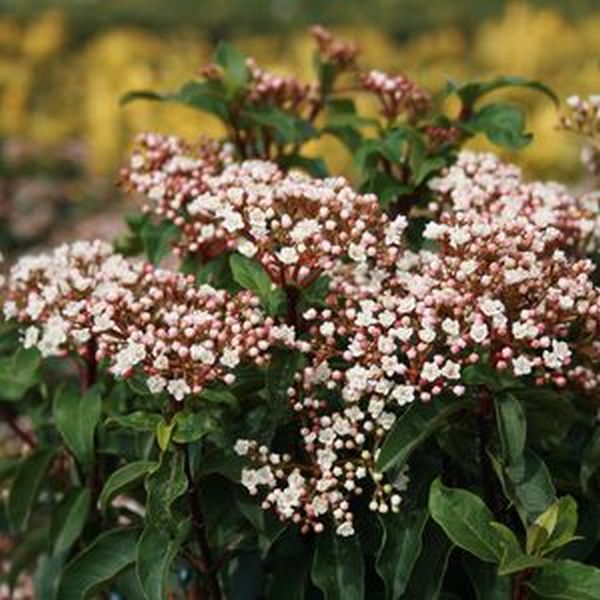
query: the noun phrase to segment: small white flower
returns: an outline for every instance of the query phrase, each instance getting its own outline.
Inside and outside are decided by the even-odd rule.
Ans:
[[[191,392],[191,389],[187,383],[184,379],[176,379],[169,382],[167,386],[167,391],[178,401],[182,401],[185,397],[185,396]]]
[[[355,531],[353,525],[351,521],[345,521],[337,527],[336,531],[337,535],[344,537],[348,537],[354,535]]]
[[[240,456],[246,456],[248,453],[250,448],[250,444],[249,440],[243,439],[238,439],[235,443],[233,449],[236,454]]]
[[[525,356],[522,355],[512,360],[512,364],[514,373],[517,376],[529,375],[532,371],[533,363]]]
[[[441,373],[438,365],[434,362],[426,362],[423,366],[421,373],[421,377],[427,381],[432,382],[439,378]]]
[[[474,323],[471,327],[469,332],[471,337],[474,341],[478,343],[482,343],[488,336],[489,332],[488,326],[484,323]]]
[[[299,258],[298,254],[295,248],[291,247],[284,247],[277,254],[279,259],[283,264],[290,265],[297,263]]]

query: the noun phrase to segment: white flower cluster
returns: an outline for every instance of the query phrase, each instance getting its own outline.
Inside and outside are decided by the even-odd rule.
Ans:
[[[250,360],[259,365],[265,364],[273,344],[296,346],[294,331],[286,332],[264,316],[254,295],[245,291],[233,296],[205,285],[198,287],[191,276],[155,269],[149,264],[132,264],[116,253],[105,242],[93,241],[61,246],[49,254],[22,258],[10,271],[5,291],[4,314],[7,319],[15,319],[24,325],[24,346],[38,348],[43,356],[63,355],[73,351],[94,362],[108,358],[111,372],[118,377],[129,377],[136,371],[145,373],[150,392],[157,394],[165,391],[176,400],[183,400],[188,394],[199,394],[207,384],[216,380],[230,384],[235,380],[234,368],[243,360]]]
[[[283,173],[272,163],[261,161],[247,161],[229,166],[218,176],[204,178],[206,189],[187,208],[189,219],[183,231],[186,237],[185,248],[190,252],[195,252],[207,245],[219,241],[228,248],[259,260],[275,282],[281,285],[292,283],[306,285],[347,257],[356,264],[368,264],[391,265],[400,254],[401,238],[407,221],[402,216],[391,222],[381,210],[375,195],[358,195],[343,178],[316,179],[297,173]]]
[[[598,198],[591,195],[573,196],[564,186],[554,182],[525,182],[519,167],[501,162],[495,155],[462,151],[456,163],[440,176],[431,180],[430,188],[437,193],[439,202],[434,208],[453,212],[474,212],[491,225],[498,223],[507,223],[518,217],[527,219],[543,232],[546,228],[551,227],[561,232],[561,248],[583,251],[594,250],[600,246],[600,215]]]

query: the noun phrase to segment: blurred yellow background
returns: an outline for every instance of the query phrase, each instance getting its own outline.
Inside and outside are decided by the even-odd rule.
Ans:
[[[83,143],[85,169],[91,174],[111,175],[116,171],[134,134],[146,130],[168,131],[192,138],[201,133],[218,133],[217,123],[188,109],[140,102],[122,108],[118,98],[131,88],[172,89],[196,74],[200,66],[209,61],[213,43],[201,30],[175,28],[157,31],[134,24],[117,23],[79,39],[63,9],[52,8],[32,13],[27,18],[8,12],[0,13],[0,138],[32,141],[50,153],[70,139]],[[399,39],[368,25],[332,28],[338,33],[358,41],[363,51],[363,64],[394,71],[403,71],[434,91],[442,88],[447,78],[491,77],[496,74],[513,74],[539,79],[553,87],[560,96],[600,92],[600,9],[577,20],[562,13],[560,7],[546,8],[523,2],[507,2],[499,14],[484,19],[469,31],[445,25]],[[519,96],[529,107],[529,126],[536,138],[520,159],[531,173],[551,178],[574,178],[578,175],[577,141],[556,129],[557,109],[542,96],[526,93]],[[233,41],[248,54],[274,70],[309,77],[313,41],[299,29],[291,34],[237,34]],[[342,169],[348,160],[340,149],[339,165]]]

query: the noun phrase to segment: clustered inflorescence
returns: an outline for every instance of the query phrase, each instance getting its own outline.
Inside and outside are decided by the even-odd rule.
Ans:
[[[562,127],[567,130],[571,131],[580,136],[585,140],[581,155],[582,161],[589,172],[593,175],[600,175],[600,95],[593,95],[586,98],[581,98],[578,96],[572,96],[567,99],[567,104],[569,108],[569,112],[562,119]]]
[[[405,216],[388,217],[375,195],[356,192],[343,177],[316,179],[265,160],[243,160],[231,146],[204,140],[194,146],[172,136],[142,135],[120,180],[125,188],[144,197],[147,217],[176,227],[173,254],[202,264],[228,253],[238,253],[258,264],[294,305],[285,315],[267,316],[251,291],[232,293],[195,282],[194,277],[125,259],[103,242],[80,242],[60,247],[50,254],[23,258],[12,268],[5,286],[4,315],[23,325],[23,344],[48,356],[74,354],[105,365],[116,378],[143,374],[151,393],[179,401],[201,394],[208,384],[233,384],[238,365],[246,360],[265,368],[278,345],[301,354],[301,366],[287,392],[295,438],[271,447],[250,439],[238,439],[233,450],[248,461],[240,479],[251,495],[261,494],[263,507],[309,531],[321,532],[331,520],[339,536],[355,533],[354,505],[361,496],[372,511],[398,512],[409,479],[405,468],[391,476],[378,471],[377,460],[383,440],[407,406],[414,402],[453,401],[473,392],[473,370],[483,367],[496,376],[540,386],[575,386],[588,392],[599,388],[598,365],[600,358],[600,290],[592,283],[593,265],[584,255],[598,248],[600,225],[597,199],[592,195],[575,196],[558,183],[527,182],[519,169],[488,154],[462,152],[455,163],[430,182],[432,219],[423,231],[424,250],[408,251],[402,239],[409,222]],[[403,116],[409,121],[430,110],[431,97],[408,78],[373,71],[357,75],[360,88],[375,95],[388,122]],[[289,77],[274,76],[249,59],[246,93],[250,103],[275,105],[283,110],[318,109],[322,90]],[[357,47],[340,42],[323,28],[313,29],[321,62],[354,72]],[[573,99],[563,125],[597,141],[599,102]],[[319,302],[297,303],[303,292],[324,275],[325,295]],[[431,126],[427,132],[432,144],[442,144],[457,132]],[[210,81],[224,75],[212,64],[202,72]]]
[[[246,290],[234,296],[206,285],[197,286],[191,276],[157,269],[148,264],[133,264],[117,254],[104,242],[94,241],[63,245],[50,254],[21,259],[12,269],[8,278],[4,314],[26,325],[23,342],[25,347],[38,347],[43,356],[63,355],[73,352],[96,362],[107,358],[110,371],[117,377],[129,377],[137,370],[146,375],[148,387],[153,394],[165,391],[177,401],[191,394],[199,394],[207,384],[216,380],[231,384],[235,379],[234,368],[244,359],[263,365],[270,349],[280,338],[272,320],[264,316],[254,295]]]

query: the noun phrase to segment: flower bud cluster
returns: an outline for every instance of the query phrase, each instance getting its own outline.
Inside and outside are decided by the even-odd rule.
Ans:
[[[250,80],[247,93],[250,101],[259,104],[272,104],[284,110],[296,111],[316,97],[316,90],[314,86],[300,81],[294,77],[274,74],[258,66],[254,59],[248,57],[247,64],[250,74]]]
[[[359,50],[356,44],[345,42],[334,36],[332,32],[320,25],[316,25],[311,28],[311,32],[317,44],[318,52],[322,61],[332,63],[341,68],[348,68],[354,66]]]
[[[596,249],[600,244],[600,214],[598,198],[592,195],[575,197],[563,186],[554,182],[528,182],[524,180],[520,169],[514,165],[503,163],[495,155],[462,151],[455,164],[430,182],[430,187],[438,196],[438,202],[433,208],[459,213],[476,212],[491,225],[511,221],[518,217],[526,218],[541,231],[550,226],[561,233],[561,247],[584,252]]]
[[[224,249],[234,250],[258,260],[277,284],[284,285],[292,283],[304,285],[346,258],[357,264],[367,263],[386,265],[392,264],[400,254],[402,232],[407,224],[403,216],[392,221],[381,211],[376,197],[371,194],[362,195],[355,192],[343,178],[315,179],[299,173],[283,173],[275,164],[262,161],[247,161],[227,167],[220,175],[204,178],[206,190],[187,206],[188,220],[183,227],[184,241],[178,251],[194,253],[210,244],[221,243]]]
[[[379,70],[372,70],[360,76],[360,80],[363,89],[373,93],[378,97],[380,103],[383,116],[388,119],[393,119],[405,114],[410,121],[414,118],[427,112],[431,106],[431,98],[430,94],[405,75],[399,75],[393,76]]]
[[[143,267],[132,264],[119,255],[114,254],[110,245],[102,241],[82,242],[64,244],[48,254],[22,257],[10,270],[4,295],[3,316],[29,325],[24,334],[24,347],[37,347],[44,356],[62,355],[68,351],[84,353],[90,340],[113,326],[115,299],[123,295],[131,295],[141,278]]]
[[[152,213],[161,218],[177,223],[183,209],[204,190],[202,179],[205,174],[215,174],[232,161],[232,147],[210,140],[201,140],[197,145],[191,145],[177,137],[157,134],[142,134],[137,137],[135,146],[127,166],[121,170],[120,181],[125,190],[143,195],[147,202],[143,211]]]
[[[174,399],[181,400],[190,394],[199,394],[208,383],[219,381],[229,384],[235,381],[235,367],[243,360],[250,360],[261,366],[268,360],[270,348],[282,342],[294,346],[295,339],[263,315],[257,298],[247,290],[235,295],[206,286],[196,286],[192,276],[156,269],[148,264],[133,265],[112,251],[109,245],[95,241],[61,246],[49,255],[22,258],[12,269],[8,281],[4,306],[5,317],[25,323],[24,346],[38,348],[44,356],[63,355],[70,351],[86,354],[89,360],[107,360],[114,375],[126,378],[140,371],[147,376],[147,384],[152,393],[166,392]]]
[[[576,96],[572,96],[567,99],[567,103],[569,110],[567,114],[562,117],[561,124],[564,129],[571,131],[583,137],[586,142],[582,150],[581,158],[584,165],[591,174],[596,175],[600,175],[600,95],[592,95],[585,99]]]
[[[300,431],[302,450],[300,458],[296,459],[289,454],[272,452],[265,446],[259,446],[255,441],[239,439],[234,448],[239,455],[248,457],[254,466],[243,469],[241,481],[251,495],[263,494],[262,509],[274,511],[282,521],[290,520],[299,525],[303,533],[321,533],[332,518],[337,535],[350,536],[355,533],[353,505],[354,498],[369,495],[368,504],[370,510],[381,513],[399,512],[402,501],[401,493],[407,489],[408,479],[405,469],[391,482],[385,480],[384,475],[375,468],[375,456],[369,448],[375,436],[381,441],[382,431],[375,433],[370,429],[373,423],[369,415],[357,406],[350,406],[339,412],[321,411],[316,407],[302,415],[306,420]]]
[[[341,361],[346,367],[332,373],[332,378],[340,383],[342,396],[346,402],[358,402],[365,398],[379,398],[388,406],[402,406],[417,399],[426,401],[447,391],[461,397],[470,381],[464,369],[483,362],[498,371],[540,385],[550,384],[563,387],[570,383],[590,388],[598,382],[589,378],[591,365],[600,358],[600,293],[591,280],[593,266],[589,260],[571,260],[560,248],[560,233],[551,227],[541,230],[524,217],[491,225],[473,213],[456,213],[426,227],[425,236],[438,244],[437,253],[405,254],[394,271],[369,285],[343,277],[336,277],[332,283],[327,308],[308,311],[304,316],[315,347],[320,349],[319,362],[324,359]]]

